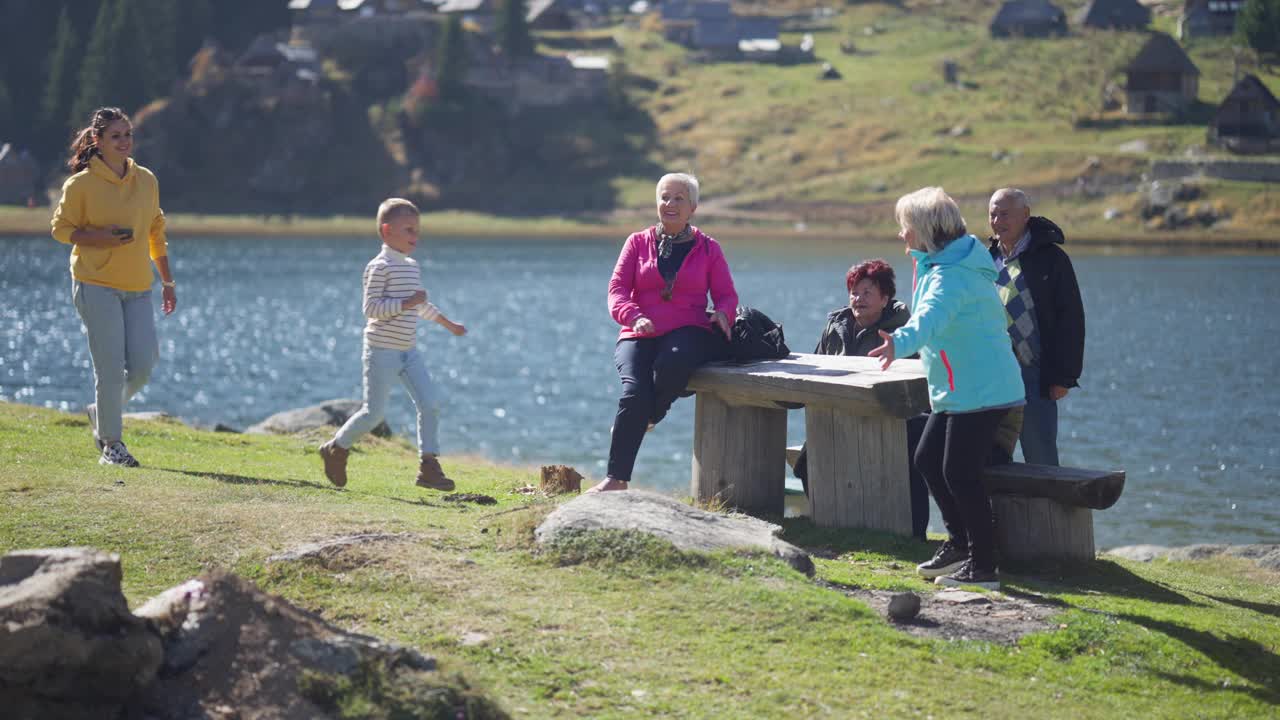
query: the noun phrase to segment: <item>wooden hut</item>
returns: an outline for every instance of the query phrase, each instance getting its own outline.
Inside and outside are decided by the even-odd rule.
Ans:
[[[1090,0],[1077,14],[1076,21],[1079,26],[1106,29],[1142,29],[1149,25],[1151,18],[1151,10],[1136,0]]]
[[[1125,112],[1131,114],[1170,113],[1179,115],[1197,99],[1199,70],[1175,40],[1169,35],[1162,33],[1153,33],[1148,41],[1124,69],[1127,78],[1125,89]]]
[[[1235,152],[1252,153],[1280,151],[1280,102],[1259,78],[1252,74],[1246,74],[1235,86],[1219,106],[1208,128],[1208,141]]]
[[[1228,35],[1234,32],[1237,15],[1244,8],[1245,0],[1185,0],[1183,9],[1178,21],[1178,35],[1182,40],[1213,35]]]
[[[1067,31],[1066,15],[1062,9],[1047,0],[1008,0],[1000,8],[989,25],[991,37],[1046,37],[1052,35],[1065,35]]]

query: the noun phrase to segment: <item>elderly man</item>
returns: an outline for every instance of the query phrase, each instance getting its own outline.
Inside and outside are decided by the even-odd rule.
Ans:
[[[989,219],[992,236],[989,240],[990,252],[999,273],[997,284],[1007,312],[1011,339],[1021,367],[1026,396],[1020,442],[1026,463],[1059,465],[1057,442],[1058,402],[1076,385],[1082,370],[1085,333],[1084,310],[1072,262],[1061,247],[1065,240],[1061,229],[1045,217],[1033,216],[1026,196],[1021,190],[1007,188],[996,191],[989,201]]]

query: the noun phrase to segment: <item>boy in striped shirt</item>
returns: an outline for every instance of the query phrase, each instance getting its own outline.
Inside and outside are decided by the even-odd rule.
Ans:
[[[415,344],[417,319],[433,320],[456,336],[466,335],[466,327],[450,320],[429,301],[421,283],[419,265],[410,256],[418,243],[420,212],[408,199],[392,198],[383,202],[378,209],[377,222],[383,245],[380,253],[368,263],[363,276],[363,312],[367,319],[363,337],[363,407],[340,428],[332,439],[319,448],[327,478],[338,488],[347,483],[346,466],[351,446],[384,419],[393,383],[398,380],[404,385],[416,407],[418,443],[422,460],[416,482],[419,487],[447,491],[455,487],[454,481],[445,476],[438,460],[438,397],[429,373]]]

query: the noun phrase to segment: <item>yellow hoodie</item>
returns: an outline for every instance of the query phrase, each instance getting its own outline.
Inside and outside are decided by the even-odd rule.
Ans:
[[[72,233],[79,229],[98,229],[115,225],[133,229],[135,240],[117,247],[101,248],[74,245],[70,257],[70,266],[73,277],[82,282],[127,291],[142,291],[150,288],[154,279],[150,261],[167,255],[165,219],[159,204],[158,182],[151,172],[128,159],[126,173],[122,179],[99,157],[93,156],[87,169],[73,175],[64,183],[62,196],[51,221],[53,238],[70,245]]]

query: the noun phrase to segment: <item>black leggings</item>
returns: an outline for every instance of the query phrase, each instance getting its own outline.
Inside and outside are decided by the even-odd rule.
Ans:
[[[999,424],[1008,409],[994,409],[970,413],[934,413],[929,416],[915,453],[916,466],[922,474],[939,509],[945,526],[953,543],[968,549],[976,569],[993,572],[996,568],[994,523],[989,497],[980,479]]]
[[[709,361],[726,359],[728,350],[728,342],[718,329],[705,329],[694,325],[674,329],[663,336],[620,340],[615,347],[615,363],[622,385],[622,392],[614,422],[607,471],[609,477],[619,480],[630,481],[637,454],[649,423],[656,423],[662,420],[673,403],[686,389],[689,378],[698,367]]]

